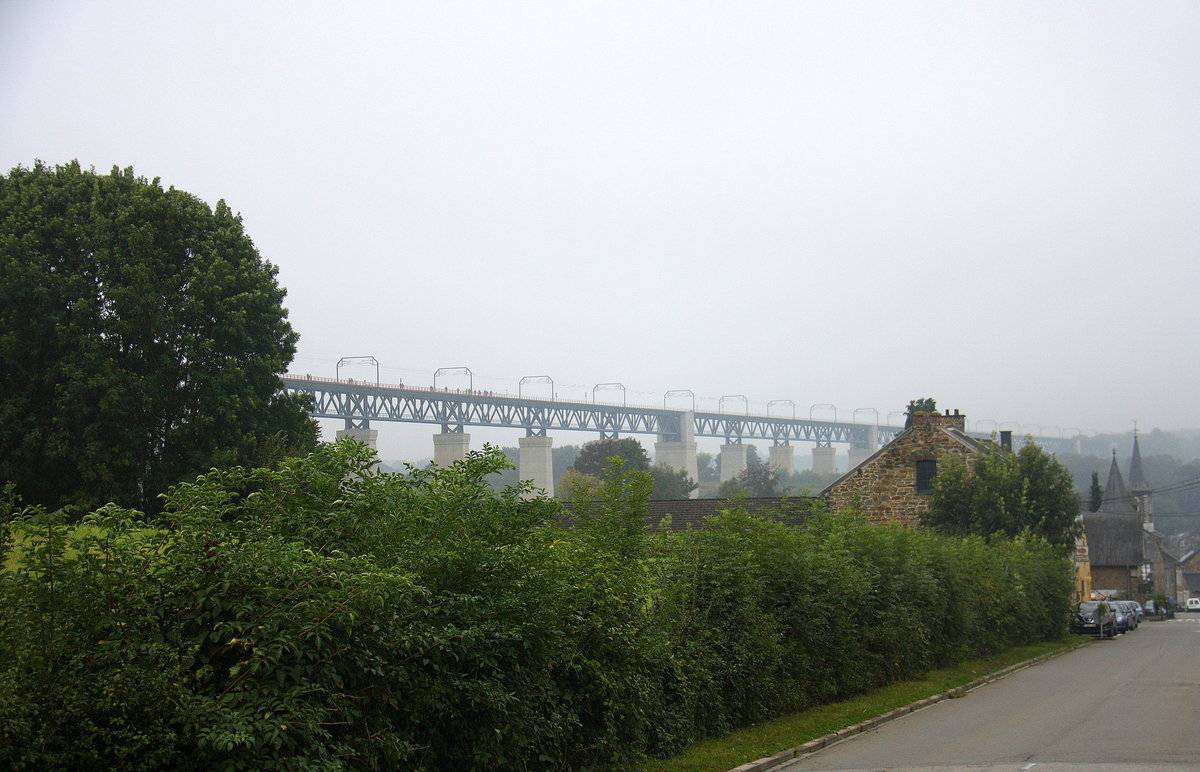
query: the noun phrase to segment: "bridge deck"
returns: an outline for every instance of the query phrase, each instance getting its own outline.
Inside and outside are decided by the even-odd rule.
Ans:
[[[622,434],[653,434],[668,442],[682,440],[685,416],[692,413],[694,437],[723,437],[728,443],[757,438],[781,444],[804,440],[824,445],[836,442],[864,448],[890,441],[902,429],[890,426],[757,415],[686,411],[660,407],[584,402],[502,395],[487,391],[420,388],[290,375],[282,378],[287,392],[311,394],[314,400],[313,417],[345,420],[348,427],[369,426],[370,421],[392,421],[441,425],[443,432],[461,432],[465,426],[521,428],[531,435],[543,435],[550,430],[593,431],[604,437],[616,437]]]

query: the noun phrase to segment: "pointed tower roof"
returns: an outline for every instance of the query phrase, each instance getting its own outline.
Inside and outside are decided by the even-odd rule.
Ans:
[[[1126,487],[1116,460],[1116,452],[1114,448],[1112,460],[1102,501],[1098,511],[1106,513],[1127,514],[1133,514],[1137,512],[1134,500]]]
[[[1130,469],[1130,490],[1135,493],[1142,492],[1147,492],[1151,490],[1149,485],[1145,478],[1139,446],[1137,432],[1135,428],[1132,455]]]

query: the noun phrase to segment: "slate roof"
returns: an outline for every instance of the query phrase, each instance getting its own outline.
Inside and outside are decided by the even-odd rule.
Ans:
[[[1137,512],[1134,499],[1126,487],[1117,462],[1114,450],[1104,493],[1098,512],[1105,513],[1136,514]]]
[[[1089,550],[1089,562],[1094,566],[1131,566],[1140,565],[1143,561],[1143,530],[1137,514],[1104,512],[1083,512],[1082,517]]]
[[[665,516],[670,515],[672,530],[677,531],[703,527],[705,518],[714,515],[719,511],[731,509],[741,506],[750,512],[791,525],[801,525],[808,519],[811,506],[817,499],[813,497],[756,497],[734,501],[719,498],[705,499],[653,500],[648,502],[649,508],[648,524],[656,528]]]
[[[1200,595],[1200,573],[1184,573],[1183,577],[1189,591],[1195,595]]]
[[[1149,485],[1145,478],[1139,446],[1137,434],[1135,430],[1133,448],[1131,462],[1129,479],[1130,490],[1136,492],[1146,492],[1151,490]]]

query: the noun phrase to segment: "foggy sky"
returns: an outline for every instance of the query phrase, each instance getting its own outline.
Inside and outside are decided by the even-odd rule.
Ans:
[[[522,375],[550,375],[561,398],[582,399],[598,383],[621,382],[629,402],[661,406],[666,389],[693,389],[700,409],[715,410],[721,395],[746,394],[751,412],[764,413],[767,400],[792,399],[802,416],[821,403],[836,403],[839,419],[886,420],[913,398],[930,396],[978,421],[1009,422],[1035,433],[1200,427],[1200,367],[1193,342],[1200,316],[1200,4],[1193,2],[841,2],[731,3],[577,2],[277,3],[9,2],[0,3],[0,165],[78,161],[105,173],[115,164],[242,212],[247,232],[278,272],[300,345],[292,373],[332,376],[339,357],[374,355],[384,381],[428,385],[437,367],[470,367],[477,387],[515,393]],[[379,424],[382,454],[430,453],[429,427]],[[518,433],[471,433],[513,445]],[[563,433],[555,444],[587,442],[591,435]],[[373,379],[373,370],[346,368],[341,375]]]

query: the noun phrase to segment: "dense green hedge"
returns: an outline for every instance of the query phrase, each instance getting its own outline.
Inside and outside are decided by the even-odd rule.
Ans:
[[[641,757],[670,754],[699,739],[756,720],[870,689],[970,655],[1061,635],[1072,587],[1066,562],[1038,540],[964,540],[815,513],[807,529],[788,528],[732,508],[697,532],[649,532],[642,526],[649,481],[639,474],[613,475],[602,506],[567,530],[554,500],[523,500],[516,489],[497,495],[482,480],[504,462],[498,454],[477,454],[447,470],[373,476],[363,448],[338,444],[273,470],[221,470],[171,491],[162,517],[147,523],[116,507],[102,510],[74,529],[41,512],[18,514],[11,523],[21,545],[19,565],[0,580],[0,765],[16,769],[139,768],[602,769],[635,767]]]

